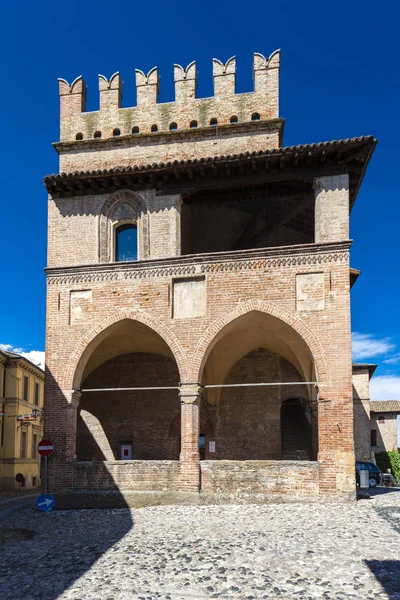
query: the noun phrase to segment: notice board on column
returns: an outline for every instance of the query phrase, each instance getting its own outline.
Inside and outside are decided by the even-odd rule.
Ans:
[[[210,453],[214,453],[215,451],[215,441],[210,441],[209,444],[209,451]]]

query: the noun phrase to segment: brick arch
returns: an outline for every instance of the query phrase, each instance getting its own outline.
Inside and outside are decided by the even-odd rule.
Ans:
[[[144,199],[139,194],[127,189],[117,191],[106,200],[101,209],[99,217],[99,227],[98,231],[99,249],[99,262],[111,262],[113,253],[113,237],[112,232],[114,217],[117,212],[122,206],[127,205],[131,210],[128,219],[136,221],[138,228],[138,246],[140,259],[149,258],[149,224],[148,209]]]
[[[267,301],[259,299],[253,299],[240,304],[230,311],[215,321],[207,330],[199,342],[193,355],[191,366],[191,378],[195,381],[201,381],[203,370],[207,359],[212,349],[212,343],[216,337],[228,324],[242,316],[254,311],[256,311],[270,315],[282,321],[296,331],[306,344],[314,360],[318,383],[326,382],[328,372],[326,359],[321,345],[316,336],[298,316],[290,312]]]
[[[160,336],[168,346],[176,362],[181,380],[186,382],[188,373],[187,361],[179,342],[173,333],[161,322],[156,318],[143,311],[128,310],[128,309],[113,314],[106,318],[101,320],[84,335],[76,345],[74,350],[70,357],[66,371],[66,381],[70,389],[76,389],[76,382],[75,382],[77,371],[86,350],[93,341],[104,331],[112,325],[125,319],[131,319],[146,325]]]

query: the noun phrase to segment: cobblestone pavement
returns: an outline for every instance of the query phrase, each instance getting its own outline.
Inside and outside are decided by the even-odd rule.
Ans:
[[[348,600],[400,600],[400,490],[353,504],[290,504],[158,507],[99,511],[94,510],[38,513],[32,509],[23,509],[1,523],[0,534],[1,577],[0,600],[157,600],[247,599]],[[18,528],[14,533],[6,532],[5,528]]]

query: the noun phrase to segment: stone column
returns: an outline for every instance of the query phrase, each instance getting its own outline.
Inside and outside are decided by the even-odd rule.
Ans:
[[[341,241],[349,239],[349,178],[348,174],[322,177],[314,179],[315,201],[315,242],[319,243]]]
[[[181,491],[187,491],[198,492],[200,485],[199,443],[200,412],[201,390],[200,386],[196,384],[181,384],[180,398],[181,400],[181,451],[180,455],[181,469]]]

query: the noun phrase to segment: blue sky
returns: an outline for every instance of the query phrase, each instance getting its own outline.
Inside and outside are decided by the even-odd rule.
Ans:
[[[379,368],[373,380],[373,393],[376,398],[400,398],[400,322],[398,318],[399,196],[397,181],[399,124],[398,111],[400,93],[398,26],[400,10],[396,2],[378,4],[372,1],[298,2],[293,1],[240,3],[220,1],[154,3],[62,1],[21,2],[2,4],[1,69],[2,158],[1,187],[2,245],[0,311],[0,344],[30,352],[43,351],[45,324],[46,196],[42,181],[44,175],[57,171],[57,156],[50,143],[58,139],[59,116],[57,76],[71,81],[82,73],[88,86],[88,110],[98,109],[97,73],[109,76],[119,69],[124,81],[124,107],[135,104],[134,68],[139,68],[146,72],[157,64],[161,77],[160,101],[173,101],[173,64],[198,61],[198,97],[212,95],[212,57],[225,61],[232,55],[237,55],[237,92],[252,90],[252,55],[255,51],[268,55],[279,47],[282,51],[281,64],[280,115],[286,119],[284,145],[321,141],[372,134],[380,140],[351,216],[352,266],[363,271],[352,292],[352,316],[357,360],[379,362]]]

